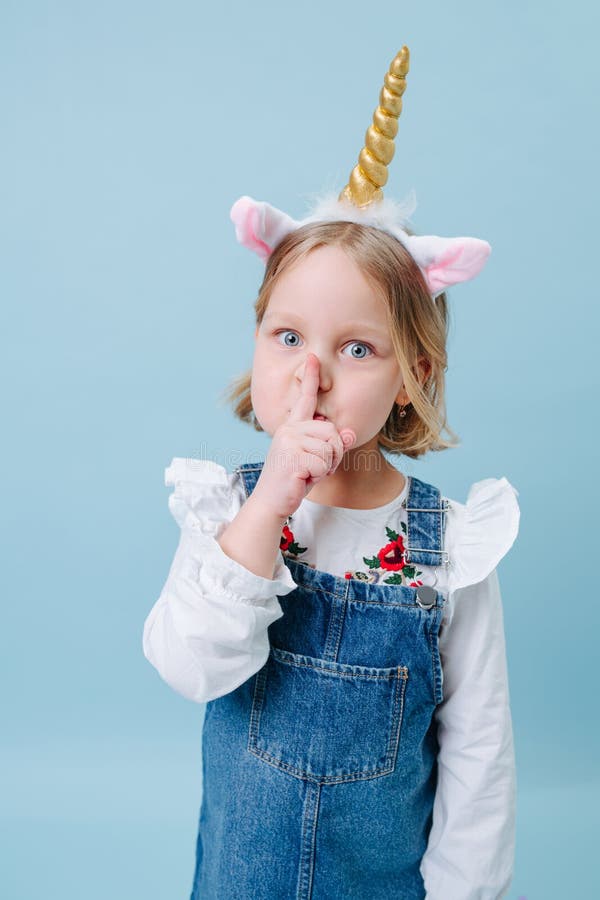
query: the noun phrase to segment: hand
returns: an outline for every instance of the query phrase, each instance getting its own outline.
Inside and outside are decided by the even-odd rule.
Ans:
[[[301,385],[301,393],[286,420],[275,432],[260,476],[252,495],[261,498],[262,502],[282,518],[292,515],[313,486],[337,469],[345,451],[356,443],[356,434],[351,428],[345,428],[338,432],[333,422],[313,419],[317,406],[320,364],[317,355],[308,353]]]

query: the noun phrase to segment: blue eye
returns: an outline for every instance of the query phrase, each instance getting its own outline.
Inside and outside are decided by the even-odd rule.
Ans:
[[[296,332],[289,330],[285,330],[287,331],[278,332],[277,335],[278,339],[282,334],[286,335],[288,334],[295,335],[296,337],[296,343],[286,343],[285,346],[288,346],[293,347],[298,346],[298,337]]]
[[[295,347],[299,346],[299,335],[293,330],[288,329],[276,333],[276,337],[279,339],[281,335],[289,335],[293,336],[293,342],[288,342],[284,337],[284,346],[291,347]],[[359,341],[353,341],[344,348],[345,351],[349,347],[360,347],[365,348],[368,352],[368,354],[363,353],[360,355],[352,355],[352,359],[363,359],[374,353],[371,347],[363,342]]]
[[[369,354],[372,355],[373,353],[372,349],[366,344],[362,342],[356,341],[351,343],[346,347],[360,347],[364,348],[369,351]],[[352,355],[354,359],[361,359],[368,358],[364,355],[356,356]],[[343,348],[346,349],[348,348]]]

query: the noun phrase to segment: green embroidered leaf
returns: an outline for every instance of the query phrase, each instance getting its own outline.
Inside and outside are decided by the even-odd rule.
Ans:
[[[383,580],[383,583],[390,584],[402,584],[402,575],[397,573]]]
[[[381,567],[381,563],[380,562],[379,557],[375,556],[371,558],[363,557],[363,561],[369,568],[373,569],[377,569]]]
[[[414,579],[415,575],[415,567],[413,566],[405,566],[402,571],[403,575],[408,579]]]
[[[288,548],[288,552],[293,555],[298,555],[305,552],[307,549],[307,547],[300,547],[296,540],[290,543]]]
[[[392,541],[396,541],[398,538],[398,533],[386,526],[386,532],[391,542]]]
[[[401,521],[401,528],[405,535],[406,533],[407,535],[407,524],[403,521]]]

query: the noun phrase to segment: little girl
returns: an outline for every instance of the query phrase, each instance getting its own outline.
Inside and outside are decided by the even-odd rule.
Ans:
[[[437,487],[391,466],[381,451],[413,458],[457,445],[443,438],[448,286],[472,278],[482,268],[491,248],[474,238],[417,237],[406,226],[409,208],[381,198],[409,66],[405,46],[392,63],[359,162],[339,199],[326,198],[300,223],[269,205],[244,196],[231,209],[239,240],[267,261],[257,303],[253,370],[229,391],[238,416],[272,438],[265,459],[230,471],[210,460],[174,458],[166,473],[170,509],[182,531],[165,587],[144,624],[143,653],[173,689],[196,703],[207,703],[203,735],[203,789],[192,900],[494,900],[505,895],[512,876],[515,818],[515,768],[501,600],[496,566],[515,541],[519,519],[517,493],[505,477],[473,483],[465,504],[444,497]]]

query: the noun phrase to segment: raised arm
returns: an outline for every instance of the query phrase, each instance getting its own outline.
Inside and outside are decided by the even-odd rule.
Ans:
[[[169,506],[181,529],[179,543],[166,581],[159,597],[144,623],[143,636],[143,653],[167,684],[184,697],[198,703],[206,702],[231,692],[262,667],[269,654],[268,626],[283,614],[277,597],[294,590],[295,584],[280,555],[270,579],[255,573],[227,555],[221,548],[217,538],[243,508],[241,495],[233,490],[234,476],[228,475],[223,468],[197,460],[175,459],[167,473],[167,483],[175,484],[175,490],[169,499]]]

